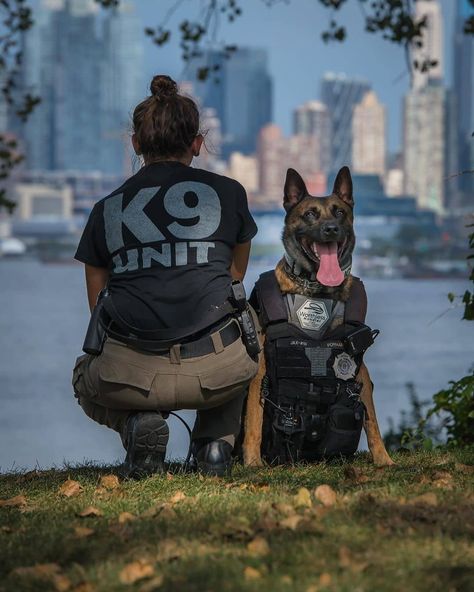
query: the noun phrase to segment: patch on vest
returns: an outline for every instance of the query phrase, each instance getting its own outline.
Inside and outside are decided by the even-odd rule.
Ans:
[[[327,361],[331,355],[331,350],[327,348],[321,347],[305,347],[305,354],[311,364],[311,376],[327,376]]]
[[[310,330],[320,330],[323,325],[328,321],[329,315],[325,303],[319,300],[307,299],[299,309],[296,312],[301,327]]]
[[[336,356],[334,362],[333,367],[336,378],[343,380],[348,380],[355,377],[357,366],[353,358],[345,352]]]

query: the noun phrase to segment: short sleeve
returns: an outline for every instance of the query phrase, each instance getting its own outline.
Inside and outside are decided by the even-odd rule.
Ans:
[[[103,220],[102,209],[97,203],[92,210],[82,235],[74,257],[77,260],[96,267],[108,267],[109,261],[109,255],[105,241],[105,232]]]
[[[240,226],[238,228],[236,243],[244,243],[249,241],[256,235],[258,228],[249,210],[246,192],[243,186],[238,183],[237,186],[237,213]]]

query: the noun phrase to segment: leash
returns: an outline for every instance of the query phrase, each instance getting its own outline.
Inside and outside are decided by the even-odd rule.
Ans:
[[[172,415],[182,422],[182,423],[185,427],[188,433],[189,437],[189,443],[188,452],[185,460],[184,467],[184,471],[187,472],[192,452],[192,431],[187,422],[180,416],[176,413],[170,410],[167,414]]]

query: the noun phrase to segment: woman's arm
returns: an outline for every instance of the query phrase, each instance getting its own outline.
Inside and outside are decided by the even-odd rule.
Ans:
[[[231,274],[233,280],[240,280],[242,281],[245,275],[248,263],[251,245],[251,241],[236,244],[233,251],[233,258],[230,270]]]
[[[91,313],[95,306],[99,292],[106,286],[109,276],[109,272],[107,268],[95,267],[85,263],[85,270],[87,293],[90,311]]]

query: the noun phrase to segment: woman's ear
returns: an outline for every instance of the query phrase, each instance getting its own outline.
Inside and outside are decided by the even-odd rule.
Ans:
[[[136,138],[136,134],[133,134],[132,137],[132,145],[136,155],[140,156],[141,154],[141,152],[137,137]]]
[[[200,152],[204,139],[203,135],[202,134],[198,134],[194,139],[191,145],[191,151],[194,157],[195,157],[199,156]]]

